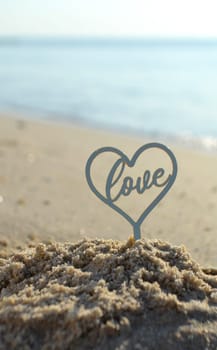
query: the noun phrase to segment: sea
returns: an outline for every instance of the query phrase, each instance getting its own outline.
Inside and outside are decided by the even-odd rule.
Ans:
[[[206,147],[217,148],[217,40],[212,39],[118,38],[10,38],[0,37],[0,112],[9,111],[23,113],[30,118],[87,124],[94,127],[130,132],[182,140],[200,140]]]

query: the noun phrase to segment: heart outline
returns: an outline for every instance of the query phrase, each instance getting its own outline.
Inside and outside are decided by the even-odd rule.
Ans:
[[[121,150],[114,147],[103,147],[93,152],[88,159],[86,164],[85,171],[86,179],[89,186],[93,193],[106,204],[126,219],[133,227],[135,240],[140,239],[141,235],[140,231],[140,227],[144,220],[163,198],[168,192],[172,186],[175,181],[177,174],[178,168],[176,159],[173,153],[169,148],[162,144],[155,142],[151,142],[153,143],[148,143],[140,147],[134,154],[130,160]],[[92,180],[91,175],[91,167],[93,163],[97,156],[103,153],[107,152],[114,153],[120,156],[127,165],[132,168],[135,164],[140,155],[147,150],[152,148],[156,148],[161,150],[165,152],[169,157],[171,161],[172,165],[172,174],[170,174],[168,182],[161,192],[157,196],[148,206],[141,214],[137,221],[133,220],[125,211],[116,205],[110,200],[102,195],[97,189]]]

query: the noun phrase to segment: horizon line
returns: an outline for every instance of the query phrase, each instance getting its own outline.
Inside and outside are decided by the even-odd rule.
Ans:
[[[217,40],[217,36],[184,36],[178,35],[180,36],[167,35],[161,36],[163,35],[85,35],[63,34],[0,34],[0,39],[15,39],[19,40],[20,39],[76,39],[80,40],[84,39],[103,40],[108,40],[106,39],[113,40]]]

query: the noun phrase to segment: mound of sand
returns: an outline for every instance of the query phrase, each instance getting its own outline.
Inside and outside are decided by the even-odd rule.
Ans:
[[[0,259],[0,349],[142,349],[217,349],[217,270],[204,270],[189,256],[184,247],[174,247],[167,243],[157,240],[151,241],[141,240],[134,243],[132,239],[126,243],[110,240],[84,240],[76,244],[66,243],[40,244],[9,257]]]

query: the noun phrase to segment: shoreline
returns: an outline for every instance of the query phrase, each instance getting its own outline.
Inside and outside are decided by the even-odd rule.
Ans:
[[[99,201],[91,192],[87,185],[84,173],[84,168],[89,155],[96,149],[106,145],[117,147],[129,155],[133,154],[139,146],[152,140],[147,138],[99,130],[75,124],[69,126],[63,124],[26,119],[20,113],[15,116],[0,115],[0,195],[2,199],[0,206],[0,253],[16,248],[39,242],[58,241],[63,242],[68,241],[75,242],[85,237],[110,239],[127,240],[132,233],[132,229],[127,222],[110,208]],[[176,182],[169,193],[147,218],[142,225],[142,238],[165,240],[176,245],[184,244],[192,255],[192,257],[205,267],[217,266],[216,248],[217,244],[217,224],[215,219],[217,211],[217,205],[216,154],[201,152],[167,144],[175,154],[177,159],[179,168]],[[138,202],[130,202],[129,208],[137,210]]]
[[[109,133],[119,136],[120,135],[128,137],[150,139],[157,142],[167,143],[175,147],[198,152],[217,155],[217,135],[216,137],[209,135],[198,136],[192,135],[188,132],[180,134],[161,133],[158,131],[149,132],[139,131],[139,129],[121,126],[119,127],[111,126],[101,123],[78,118],[60,117],[60,113],[49,113],[37,111],[32,112],[29,110],[10,110],[0,111],[0,118],[5,117],[13,119],[22,119],[27,122],[43,123],[46,125],[58,125],[66,127],[76,127],[90,130]]]

